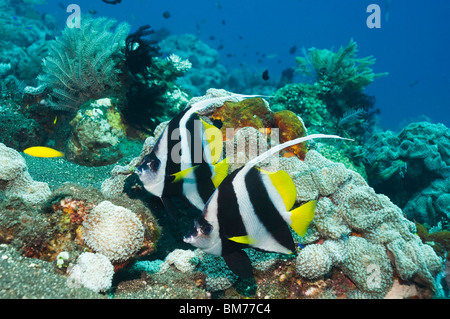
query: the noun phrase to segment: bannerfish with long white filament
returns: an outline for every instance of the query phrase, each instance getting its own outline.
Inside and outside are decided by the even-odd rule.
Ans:
[[[289,141],[274,147],[252,160],[226,177],[215,191],[206,205],[200,218],[195,221],[194,229],[183,238],[185,242],[214,255],[222,256],[231,270],[242,279],[254,280],[251,263],[246,253],[241,249],[249,247],[264,251],[287,254],[296,253],[294,242],[289,226],[300,236],[304,236],[310,223],[314,217],[316,201],[311,201],[292,210],[297,196],[296,188],[288,173],[281,170],[277,172],[269,172],[253,167],[257,164],[274,154],[287,147],[310,140],[320,138],[332,138],[345,139],[334,135],[315,134]]]
[[[142,182],[145,189],[152,194],[161,198],[166,210],[171,217],[175,218],[176,213],[171,200],[173,196],[184,197],[193,206],[201,211],[212,194],[228,173],[228,164],[226,160],[221,160],[223,147],[222,134],[218,128],[202,120],[198,113],[217,103],[221,103],[234,98],[242,99],[261,96],[257,95],[249,95],[233,94],[228,96],[218,97],[203,100],[193,104],[177,115],[168,123],[149,154],[145,156],[142,163],[135,171]]]

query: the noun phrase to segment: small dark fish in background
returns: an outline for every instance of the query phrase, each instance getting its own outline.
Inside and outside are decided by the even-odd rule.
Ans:
[[[269,72],[270,71],[266,70],[262,73],[262,78],[265,82],[266,81],[269,79]]]
[[[418,80],[415,80],[409,84],[409,87],[413,87],[417,85],[419,82]]]
[[[116,4],[121,3],[121,0],[101,0],[106,3],[115,5]]]
[[[89,9],[91,10],[88,10],[88,13],[92,15],[97,14],[97,11],[93,9]]]
[[[297,48],[295,45],[291,47],[289,51],[290,54],[295,54],[297,50]]]
[[[169,11],[165,11],[163,14],[163,16],[165,19],[169,19],[171,17],[171,13]]]

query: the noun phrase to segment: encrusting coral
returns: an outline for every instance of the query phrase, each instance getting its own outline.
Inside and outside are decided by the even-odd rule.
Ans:
[[[388,292],[393,283],[393,277],[394,269],[403,280],[425,285],[430,289],[434,291],[434,277],[441,271],[442,261],[429,245],[424,245],[415,233],[416,229],[415,225],[404,217],[403,212],[385,196],[376,194],[358,173],[345,169],[335,171],[328,169],[339,165],[325,159],[317,152],[310,150],[307,154],[304,163],[309,166],[311,170],[322,176],[319,180],[326,180],[330,188],[322,188],[318,184],[319,199],[314,220],[307,235],[302,243],[308,244],[308,252],[312,249],[318,249],[317,254],[330,254],[329,250],[319,247],[331,240],[339,243],[333,253],[341,256],[334,265],[339,268],[352,279],[361,291],[382,297]],[[329,269],[331,258],[321,257],[324,263],[321,268],[314,263],[307,263],[301,250],[297,258],[304,268],[300,271],[308,276],[311,272],[315,278],[319,275],[325,275],[324,271],[317,273],[317,269]],[[391,266],[391,257],[395,265],[395,269]],[[328,165],[324,166],[327,161]]]

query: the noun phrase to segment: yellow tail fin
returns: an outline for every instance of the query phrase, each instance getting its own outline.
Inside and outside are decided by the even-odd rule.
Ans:
[[[289,212],[284,213],[283,217],[297,234],[303,237],[305,235],[308,228],[314,217],[317,200],[313,200],[308,202],[305,204]]]

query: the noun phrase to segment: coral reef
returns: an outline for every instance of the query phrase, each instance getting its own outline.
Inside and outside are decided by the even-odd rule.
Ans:
[[[123,197],[117,197],[110,202],[106,201],[100,191],[93,188],[85,188],[75,184],[66,183],[52,193],[43,206],[31,207],[21,199],[8,199],[2,200],[0,224],[0,239],[2,243],[6,243],[19,250],[24,256],[52,262],[56,262],[55,267],[60,273],[70,269],[82,252],[93,251],[103,253],[115,272],[135,258],[154,252],[161,231],[156,221],[149,210],[141,202]],[[73,283],[87,287],[91,286],[83,280],[92,281],[96,274],[89,274],[93,267],[81,264],[74,273]],[[67,256],[61,262],[61,255]]]
[[[178,79],[177,83],[181,86],[188,92],[190,96],[202,96],[211,88],[222,88],[232,92],[239,92],[243,94],[256,94],[271,95],[276,89],[276,84],[272,81],[265,81],[261,79],[262,69],[243,64],[237,68],[229,70],[222,64],[219,49],[215,49],[203,42],[195,34],[182,34],[180,35],[171,35],[162,40],[159,44],[162,53],[168,55],[175,54],[184,59],[188,59],[192,64],[192,68],[186,73],[184,77]]]
[[[419,223],[426,224],[428,228],[434,227],[443,230],[450,230],[450,179],[437,179],[432,182],[430,186],[415,194],[410,199],[405,206],[403,210],[409,220],[413,220]]]
[[[190,92],[191,96],[202,96],[210,88],[221,88],[225,86],[227,70],[224,66],[220,64],[219,57],[219,52],[213,49],[198,39],[195,35],[189,34],[183,35],[172,35],[160,42],[161,52],[168,55],[175,54],[184,59],[189,60],[192,65],[191,69],[184,77],[179,79],[178,83],[183,87]]]
[[[41,61],[47,54],[49,47],[49,43],[48,39],[52,38],[56,32],[56,20],[52,15],[48,14],[43,16],[34,8],[33,4],[22,2],[18,3],[12,0],[4,0],[0,5],[0,24],[2,31],[0,38],[0,63],[5,64],[9,64],[9,75],[15,78],[25,82],[29,85],[36,85],[36,77],[42,69],[41,65]]]
[[[377,129],[373,98],[365,93],[365,88],[376,79],[387,74],[373,72],[374,57],[358,58],[356,41],[336,51],[312,48],[296,59],[298,73],[313,78],[314,83],[291,83],[294,72],[286,71],[280,85],[261,79],[261,71],[245,65],[231,71],[221,64],[219,52],[192,35],[168,36],[164,41],[156,41],[153,30],[147,24],[130,33],[130,25],[107,18],[83,17],[81,29],[65,27],[58,35],[56,20],[47,14],[39,15],[28,1],[0,1],[0,127],[0,297],[13,298],[178,298],[333,298],[446,298],[449,271],[450,165],[450,133],[443,124],[411,123],[398,134],[387,131],[374,135]],[[213,105],[199,114],[203,120],[218,127],[224,138],[224,156],[231,158],[229,173],[275,144],[313,133],[337,134],[355,139],[355,143],[336,141],[315,141],[290,147],[260,165],[263,170],[273,171],[284,169],[291,177],[297,190],[296,205],[317,199],[316,215],[305,237],[293,233],[298,254],[284,255],[245,249],[253,266],[257,286],[254,296],[229,269],[222,258],[196,250],[182,242],[182,236],[198,213],[175,199],[174,204],[180,211],[178,222],[169,220],[161,203],[144,190],[134,171],[151,150],[170,119],[192,103],[211,98],[232,95],[224,89],[245,94],[267,94],[265,98],[237,99]],[[42,160],[17,152],[36,145],[49,146],[65,152],[65,158]],[[114,165],[109,178],[105,176],[106,165]]]
[[[345,169],[332,173],[322,165],[326,160],[316,152],[310,150],[305,159],[305,164],[322,176],[321,180],[329,180],[327,184],[333,187],[321,189],[317,184],[319,195],[326,196],[319,199],[317,206],[316,215],[309,233],[306,237],[304,243],[311,243],[307,247],[318,247],[326,244],[329,240],[338,241],[339,245],[333,245],[338,251],[332,252],[332,256],[338,254],[341,258],[328,258],[340,260],[337,265],[356,285],[361,291],[383,297],[388,292],[393,283],[393,272],[396,271],[403,280],[415,282],[420,285],[426,285],[429,289],[434,290],[434,277],[439,273],[442,266],[442,261],[436,254],[430,246],[422,244],[420,238],[414,234],[416,230],[415,225],[404,217],[402,211],[383,195],[379,195],[355,172]],[[325,262],[324,269],[329,268],[329,260],[324,257],[320,258]],[[316,254],[330,253],[327,249],[321,248]],[[394,257],[395,269],[391,266],[390,257]],[[313,263],[308,266],[313,271],[318,267]],[[372,282],[374,273],[378,274],[376,282]],[[302,256],[300,251],[298,259]]]
[[[23,257],[19,252],[9,245],[4,244],[0,244],[0,272],[2,275],[0,282],[0,299],[41,299],[45,298],[50,299],[105,299],[104,295],[96,293],[84,287],[67,286],[67,276],[54,271],[54,263],[32,258]]]
[[[0,121],[1,125],[0,136],[0,142],[11,148],[18,150],[23,150],[29,147],[43,144],[45,137],[45,131],[35,119],[28,118],[18,111],[14,112],[9,108],[1,109],[0,107]]]
[[[381,298],[395,294],[398,288],[396,276],[415,293],[414,297],[429,298],[436,292],[436,277],[442,269],[443,262],[430,245],[426,244],[417,236],[415,224],[405,218],[400,208],[393,204],[386,196],[378,194],[367,183],[361,175],[340,164],[327,159],[311,147],[320,148],[320,143],[311,144],[304,158],[279,156],[276,161],[270,161],[261,166],[267,170],[277,170],[281,167],[290,174],[297,189],[297,204],[318,199],[316,215],[305,238],[295,238],[304,248],[300,249],[296,258],[281,259],[277,254],[256,254],[249,248],[248,253],[255,268],[255,276],[258,287],[256,293],[258,297],[277,296],[304,298]],[[231,273],[220,258],[198,251],[174,250],[164,261],[152,262],[141,266],[143,271],[149,270],[149,275],[156,280],[172,269],[187,274],[204,274],[204,287],[213,294],[225,293],[227,297],[235,296],[238,282],[236,276]],[[258,130],[266,125],[268,105],[263,102],[264,112],[259,112],[255,122],[245,122],[230,141],[226,141],[224,148],[244,140],[259,147],[267,147],[268,142]],[[247,106],[239,102],[225,102],[224,105],[216,105],[202,116],[212,121],[224,119],[223,126],[233,127],[243,120],[243,116],[225,116],[225,112],[236,112],[237,105]],[[112,180],[132,171],[132,165],[141,161],[137,158],[127,166],[115,169]],[[240,163],[230,165],[230,172],[237,168],[252,157],[243,156]],[[146,141],[144,148],[151,149],[156,136]],[[210,91],[210,94],[227,94],[226,92]],[[253,108],[257,99],[250,104]]]
[[[320,92],[321,94],[320,87],[316,84],[297,83],[293,84],[288,84],[280,88],[274,92],[271,102],[272,109],[277,110],[281,110],[285,109],[290,110],[301,116],[309,130],[312,132],[323,133],[328,132],[336,126],[335,120],[328,110],[325,102],[321,99]]]
[[[440,222],[446,222],[448,213],[446,201],[448,190],[446,180],[450,167],[450,130],[442,124],[435,124],[424,122],[410,123],[399,134],[389,131],[376,134],[361,152],[365,161],[369,184],[378,192],[385,194],[396,204],[404,209],[409,218],[415,219],[421,223],[427,223],[430,227],[435,226]]]

